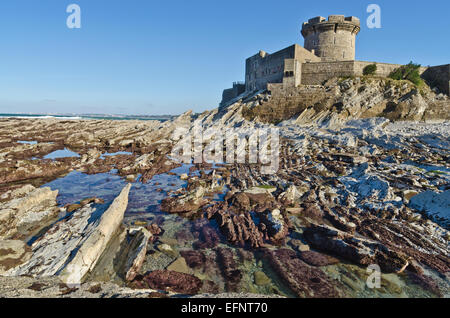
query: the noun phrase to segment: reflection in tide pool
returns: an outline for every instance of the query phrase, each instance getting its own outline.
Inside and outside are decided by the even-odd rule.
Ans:
[[[37,141],[17,141],[17,143],[21,144],[36,145],[37,143]]]
[[[108,173],[89,175],[77,171],[73,172],[62,178],[53,181],[43,186],[59,191],[57,201],[60,206],[78,202],[89,197],[97,197],[109,202],[113,200],[121,191],[127,183],[123,178],[115,174],[115,170]],[[154,176],[152,180],[147,183],[136,182],[132,183],[132,187],[130,191],[128,207],[126,213],[127,217],[131,217],[135,214],[139,214],[141,218],[146,217],[141,214],[154,213],[160,213],[159,203],[166,197],[168,191],[176,190],[186,186],[187,182],[180,179],[178,175],[184,173],[188,173],[190,166],[186,165],[171,171],[177,175],[162,174]]]
[[[70,149],[65,148],[64,150],[57,150],[45,156],[44,159],[55,159],[62,158],[75,157],[79,157],[81,156],[77,153],[69,150]]]

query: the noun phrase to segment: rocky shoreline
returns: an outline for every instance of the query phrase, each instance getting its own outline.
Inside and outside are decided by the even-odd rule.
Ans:
[[[392,122],[383,118],[356,119],[328,126],[323,120],[302,125],[288,120],[279,124],[280,139],[279,170],[274,174],[261,174],[261,164],[183,164],[171,158],[174,131],[182,126],[192,130],[194,121],[201,122],[203,127],[252,129],[276,126],[243,119],[248,103],[240,101],[227,107],[197,115],[188,112],[165,123],[154,121],[65,120],[51,119],[0,119],[0,297],[176,297],[182,295],[210,297],[214,295],[264,295],[268,297],[450,297],[449,228],[450,122]],[[367,287],[367,266],[378,264],[382,272],[381,287],[374,290]],[[60,158],[45,158],[59,150],[69,150],[77,154]],[[74,179],[61,188],[54,183],[70,177]],[[89,180],[86,186],[76,184],[77,176]]]

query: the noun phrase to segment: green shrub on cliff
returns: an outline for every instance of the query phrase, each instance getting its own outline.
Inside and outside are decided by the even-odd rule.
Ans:
[[[411,61],[410,63],[394,70],[389,76],[389,78],[396,80],[408,80],[415,84],[416,86],[420,86],[425,82],[421,79],[420,75],[419,70],[421,66],[420,64],[415,64]]]
[[[363,75],[367,76],[368,75],[375,75],[375,74],[377,70],[377,66],[376,64],[372,64],[370,65],[366,65],[368,66],[364,67],[363,71]]]

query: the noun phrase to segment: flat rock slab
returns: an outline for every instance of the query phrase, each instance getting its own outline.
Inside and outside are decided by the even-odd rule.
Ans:
[[[118,229],[122,223],[125,211],[128,204],[128,196],[131,188],[131,184],[128,184],[115,199],[107,210],[102,215],[97,226],[82,245],[78,249],[74,257],[64,268],[60,275],[61,279],[68,284],[79,284],[88,272],[94,268],[98,260],[105,249],[108,243],[114,234]]]
[[[64,282],[72,284],[79,284],[86,275],[96,264],[111,238],[122,223],[124,213],[128,203],[128,195],[131,185],[127,185],[105,212],[105,207],[101,206],[96,207],[86,206],[78,210],[67,219],[62,220],[55,224],[31,246],[33,254],[30,260],[24,264],[10,270],[6,275],[13,276],[29,275],[35,277],[45,277],[59,275]]]

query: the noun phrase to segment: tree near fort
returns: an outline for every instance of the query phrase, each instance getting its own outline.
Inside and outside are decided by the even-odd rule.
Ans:
[[[364,67],[363,71],[363,75],[375,75],[375,74],[377,70],[377,65],[375,64],[371,64]]]
[[[421,66],[420,64],[416,64],[411,61],[410,63],[394,70],[389,76],[389,78],[396,80],[408,80],[412,82],[414,84],[418,86],[422,85],[424,83],[420,75],[419,70]]]

